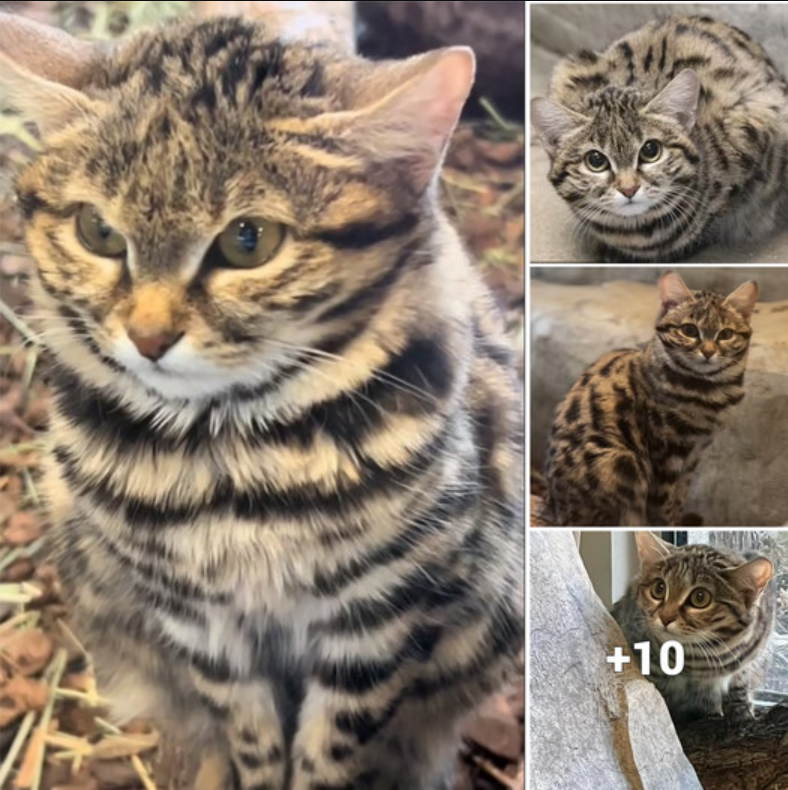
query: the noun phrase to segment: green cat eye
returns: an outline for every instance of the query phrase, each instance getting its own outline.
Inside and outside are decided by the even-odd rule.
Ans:
[[[94,206],[85,203],[79,210],[76,217],[77,236],[82,244],[90,251],[99,256],[113,258],[119,258],[124,256],[127,250],[127,244],[125,239],[122,235],[107,224]]]
[[[656,162],[662,155],[662,144],[655,140],[649,140],[645,142],[640,151],[640,158],[641,162],[650,163]]]
[[[711,594],[706,590],[702,588],[695,588],[690,595],[688,600],[691,606],[698,609],[706,608],[711,602]]]
[[[231,222],[217,238],[214,247],[218,255],[217,264],[235,268],[253,268],[259,266],[273,258],[285,238],[285,227],[281,224],[273,222],[257,217],[242,217]]]
[[[659,579],[652,584],[650,591],[652,597],[656,600],[663,600],[665,597],[667,589],[666,583],[663,580]]]
[[[699,330],[697,326],[689,323],[681,326],[681,332],[688,337],[695,338],[699,337]]]
[[[725,328],[718,333],[717,340],[728,340],[733,337],[734,333],[731,329]]]
[[[610,168],[610,164],[608,158],[598,150],[592,150],[585,154],[585,165],[593,172],[602,172]]]

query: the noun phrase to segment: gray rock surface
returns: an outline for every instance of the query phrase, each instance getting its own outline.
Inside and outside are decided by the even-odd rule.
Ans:
[[[759,299],[763,302],[788,300],[788,265],[783,267],[749,266],[745,268],[740,266],[721,266],[705,267],[674,265],[666,266],[638,266],[618,265],[596,266],[534,266],[530,269],[530,277],[550,282],[577,285],[599,284],[610,281],[623,280],[642,282],[656,286],[661,274],[670,269],[677,272],[693,285],[694,289],[715,291],[722,294],[730,293],[746,280],[756,280],[759,285]]]
[[[531,790],[703,790],[682,750],[666,707],[658,691],[631,666],[618,675],[605,660],[616,645],[625,646],[624,637],[595,594],[582,563],[571,532],[563,530],[532,530],[530,537],[531,602],[530,607],[530,748],[528,761]]]
[[[752,322],[754,331],[745,383],[747,393],[743,402],[732,410],[700,462],[687,503],[687,511],[700,513],[706,526],[778,526],[788,523],[788,329],[788,301],[760,303]],[[542,469],[554,410],[584,369],[606,352],[617,348],[632,347],[651,338],[658,307],[657,291],[653,285],[616,281],[597,286],[572,286],[536,281],[531,282],[531,459],[536,466]],[[690,287],[696,286],[691,275],[686,275]]]

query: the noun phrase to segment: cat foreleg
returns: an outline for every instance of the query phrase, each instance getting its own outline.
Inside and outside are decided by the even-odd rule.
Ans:
[[[732,722],[741,723],[754,719],[754,713],[752,703],[750,698],[748,681],[745,673],[739,673],[732,681],[727,693],[723,699],[722,705],[724,717]]]
[[[246,681],[235,679],[228,682],[223,679],[213,679],[193,668],[193,679],[201,698],[225,720],[226,753],[212,752],[203,759],[195,786],[196,790],[251,790],[262,787],[281,788],[285,784],[286,770],[284,738],[271,684],[265,678]]]

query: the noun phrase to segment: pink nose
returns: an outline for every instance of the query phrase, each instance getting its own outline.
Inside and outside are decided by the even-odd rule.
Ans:
[[[129,329],[128,332],[129,339],[133,342],[141,355],[154,362],[162,358],[178,341],[183,336],[183,332],[166,331],[162,331],[152,334],[144,334],[134,329]]]
[[[664,626],[667,626],[671,623],[677,619],[677,614],[669,612],[661,612],[659,617]]]
[[[631,199],[639,190],[639,185],[638,185],[624,187],[620,186],[617,188],[620,193]]]

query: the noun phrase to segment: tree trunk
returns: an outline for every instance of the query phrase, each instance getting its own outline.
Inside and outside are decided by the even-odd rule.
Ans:
[[[705,790],[788,790],[788,750],[785,744],[788,731],[788,704],[779,704],[753,721],[741,726],[731,725],[724,718],[706,719],[681,728],[678,732],[684,750],[695,770]]]

